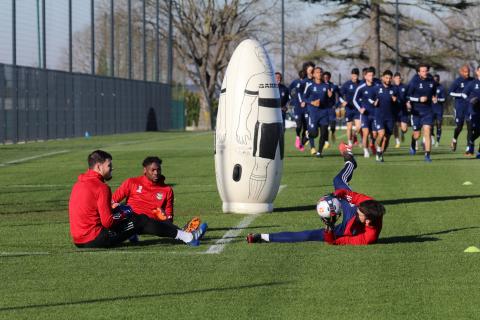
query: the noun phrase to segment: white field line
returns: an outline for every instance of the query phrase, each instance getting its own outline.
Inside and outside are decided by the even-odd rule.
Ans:
[[[258,216],[258,214],[254,214],[246,217],[236,226],[225,233],[222,238],[216,241],[215,244],[210,246],[204,253],[207,254],[220,254],[224,250],[225,246],[238,236],[242,232],[244,228],[248,227]],[[281,185],[278,192],[279,193],[288,186],[286,185]]]
[[[0,252],[0,257],[5,256],[28,256],[33,255],[31,256],[40,255],[50,255],[50,253],[48,252]]]
[[[234,228],[229,230],[224,234],[222,238],[216,241],[214,245],[210,246],[207,251],[203,252],[206,254],[218,254],[222,252],[226,245],[238,236],[242,232],[244,228],[248,227],[255,219],[259,215],[255,214],[256,215],[251,215],[246,217]]]
[[[35,156],[27,157],[19,159],[9,161],[4,163],[0,163],[0,167],[4,167],[9,165],[21,163],[31,160],[37,159],[54,155],[66,153],[69,151],[67,150],[59,150],[61,151],[57,151],[48,153],[40,154]]]

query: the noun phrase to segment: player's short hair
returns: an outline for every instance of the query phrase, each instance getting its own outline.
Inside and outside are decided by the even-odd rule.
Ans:
[[[306,76],[306,72],[304,70],[300,70],[298,73],[298,75],[300,79],[304,79]]]
[[[366,74],[369,68],[368,67],[364,67],[363,69],[362,67],[362,74]]]
[[[392,77],[401,77],[401,76],[400,72],[395,72],[394,76]]]
[[[459,71],[463,70],[464,69],[470,70],[470,66],[467,64],[462,65],[459,69]]]
[[[315,68],[314,66],[314,71],[318,69],[318,71],[319,69],[321,73],[323,73],[323,69],[321,67],[317,66]]]
[[[302,66],[302,70],[304,70],[306,72],[308,68],[308,67],[312,66],[310,67],[315,67],[315,64],[311,61],[306,61],[308,62],[304,62]]]
[[[367,69],[373,70],[373,73],[376,74],[376,68],[373,66],[371,66]]]
[[[366,200],[359,204],[358,207],[363,214],[365,214],[366,218],[370,220],[375,227],[380,221],[386,211],[384,206],[379,202],[375,200]]]
[[[393,75],[392,71],[388,69],[384,71],[382,75],[384,75],[382,76],[388,75],[392,77]]]
[[[145,168],[152,164],[153,163],[157,163],[159,167],[160,165],[161,167],[162,161],[159,157],[155,156],[149,156],[144,159],[142,164],[144,168]]]
[[[354,74],[359,75],[359,73],[360,73],[358,68],[354,68],[351,70],[351,74]]]
[[[440,75],[438,74],[434,74],[433,76],[434,80],[439,81],[440,81]]]
[[[374,76],[375,74],[375,68],[373,67],[369,67],[367,68],[366,69],[365,74],[369,73],[373,73]]]
[[[331,73],[329,71],[325,71],[324,73],[323,71],[323,76],[329,76],[327,77],[331,78]]]
[[[112,160],[113,159],[111,155],[111,154],[102,150],[96,150],[91,153],[88,156],[87,160],[89,168],[91,169],[98,163],[102,164],[103,163],[108,159]]]
[[[430,67],[428,64],[424,63],[420,63],[420,65],[419,63],[416,69],[417,72],[419,72],[420,68],[424,68],[423,67],[427,68],[427,71],[429,71]]]

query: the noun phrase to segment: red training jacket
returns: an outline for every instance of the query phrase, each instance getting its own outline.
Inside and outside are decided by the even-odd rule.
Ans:
[[[85,173],[81,174],[72,189],[69,202],[69,208],[70,230],[74,243],[81,244],[89,242],[95,239],[103,228],[110,228],[113,223],[113,218],[111,210],[111,192],[110,188],[104,181],[103,177],[98,173],[90,169]]]
[[[382,228],[382,219],[379,219],[376,226],[367,226],[361,223],[354,217],[348,221],[343,235],[336,238],[333,231],[325,232],[324,237],[324,241],[330,244],[339,245],[368,245],[377,242],[380,233]],[[350,203],[356,206],[367,200],[374,200],[371,197],[345,189],[339,189],[334,192],[335,197],[346,199]]]
[[[165,178],[162,174],[158,183],[154,183],[144,176],[135,177],[125,180],[115,192],[112,197],[113,201],[118,203],[126,199],[126,203],[132,208],[135,213],[144,214],[154,219],[159,220],[158,213],[158,209],[161,209],[166,215],[169,220],[173,221],[173,214],[174,196],[173,189],[164,183]]]

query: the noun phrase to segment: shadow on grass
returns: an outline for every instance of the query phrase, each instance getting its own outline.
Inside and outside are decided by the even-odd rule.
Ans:
[[[279,225],[269,225],[265,226],[257,226],[251,227],[253,226],[244,227],[238,228],[240,227],[233,227],[215,228],[208,228],[208,232],[215,231],[220,231],[239,230],[254,229],[263,228],[280,227]]]
[[[458,196],[449,196],[427,197],[423,197],[407,198],[384,200],[380,200],[381,203],[385,205],[391,205],[413,203],[427,202],[426,203],[432,202],[445,201],[467,199],[480,198],[480,195],[460,195]],[[288,207],[284,207],[274,208],[273,212],[289,212],[304,211],[308,211],[315,210],[316,206],[313,204],[311,205],[296,206]]]
[[[417,243],[434,241],[438,241],[441,239],[431,236],[446,234],[461,231],[463,230],[476,229],[480,228],[480,227],[476,226],[474,227],[469,227],[459,228],[444,230],[436,232],[421,234],[417,235],[401,236],[396,236],[384,238],[379,238],[377,243],[380,244],[403,243]]]
[[[237,286],[232,286],[221,288],[209,288],[167,292],[163,292],[144,294],[117,296],[104,298],[90,299],[62,302],[56,302],[40,304],[36,304],[7,307],[1,307],[0,312],[16,311],[32,309],[72,306],[79,305],[86,305],[100,303],[107,303],[121,301],[129,301],[141,299],[146,299],[169,296],[181,296],[206,293],[227,292],[235,292],[238,290],[244,290],[269,287],[281,286],[292,282],[289,281],[276,281],[274,282],[256,283]]]

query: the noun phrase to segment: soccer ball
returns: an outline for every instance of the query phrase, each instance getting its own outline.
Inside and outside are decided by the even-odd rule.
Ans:
[[[334,217],[338,218],[341,214],[341,205],[338,199],[330,195],[328,195],[321,198],[320,199],[317,204],[316,209],[318,214],[321,218],[328,219],[332,217]]]

